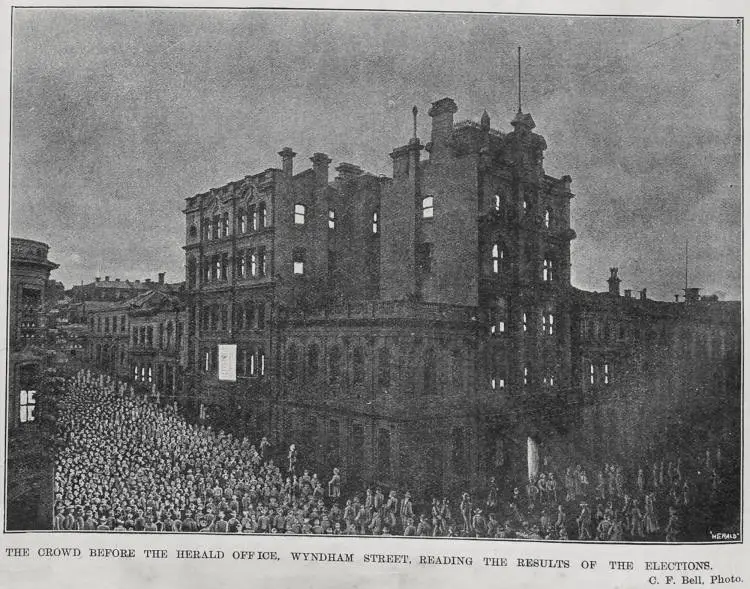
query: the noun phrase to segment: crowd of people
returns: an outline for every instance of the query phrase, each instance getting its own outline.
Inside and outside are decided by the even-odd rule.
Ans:
[[[56,458],[54,528],[61,530],[306,534],[384,535],[595,540],[609,541],[654,540],[678,541],[688,537],[697,517],[696,501],[708,505],[722,500],[721,454],[707,451],[705,457],[690,462],[690,473],[681,457],[671,462],[659,461],[629,477],[621,464],[605,464],[591,477],[582,465],[558,467],[545,458],[539,474],[508,492],[501,492],[493,478],[487,490],[474,497],[465,492],[454,504],[447,496],[414,503],[410,492],[368,488],[347,498],[342,497],[342,474],[337,467],[325,479],[300,466],[296,446],[292,443],[283,459],[274,460],[266,436],[256,443],[186,420],[174,406],[162,406],[123,383],[84,370],[67,380],[59,420],[65,445]]]

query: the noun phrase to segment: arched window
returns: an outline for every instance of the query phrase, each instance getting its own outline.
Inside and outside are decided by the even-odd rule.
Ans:
[[[247,233],[247,216],[246,212],[244,208],[239,208],[237,213],[238,219],[238,233]]]
[[[308,374],[312,377],[316,377],[319,367],[319,349],[317,345],[313,343],[308,347],[307,360]]]
[[[227,237],[229,234],[229,216],[228,212],[225,212],[222,217],[221,229],[221,233],[222,237]]]
[[[257,224],[259,229],[262,229],[268,226],[267,214],[266,205],[264,202],[260,202],[257,207],[257,220],[258,218]]]
[[[504,249],[502,245],[495,243],[492,248],[492,267],[493,273],[497,274],[500,273],[505,255]]]
[[[263,377],[266,372],[266,356],[264,351],[262,348],[258,348],[257,352],[258,360],[258,370],[259,376]]]
[[[257,210],[255,205],[250,205],[248,208],[248,212],[249,228],[253,231],[258,231],[258,217]]]
[[[554,314],[550,311],[544,311],[542,314],[542,332],[552,336],[554,332]]]
[[[431,219],[434,215],[434,200],[433,196],[427,196],[422,199],[422,217],[426,219]]]
[[[258,272],[257,261],[257,256],[255,251],[249,251],[250,265],[250,274],[252,278],[256,277]]]
[[[329,384],[334,384],[339,381],[340,373],[341,352],[339,346],[333,346],[329,352],[329,372],[328,376]]]

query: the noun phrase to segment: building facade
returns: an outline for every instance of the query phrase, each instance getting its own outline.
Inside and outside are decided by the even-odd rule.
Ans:
[[[48,259],[48,244],[26,239],[12,238],[10,256],[9,314],[8,319],[9,340],[6,409],[8,432],[6,523],[8,529],[48,529],[52,504],[52,459],[43,444],[43,424],[37,407],[43,403],[45,372],[52,362],[46,324],[46,289],[50,273],[59,266]]]
[[[269,435],[281,449],[294,442],[310,464],[321,470],[342,465],[350,481],[399,485],[434,494],[482,488],[491,476],[516,481],[538,470],[544,456],[577,456],[584,460],[649,458],[657,446],[675,438],[674,416],[693,407],[719,417],[723,443],[740,427],[724,402],[739,403],[739,305],[705,299],[690,291],[682,304],[619,297],[619,277],[610,275],[610,292],[599,296],[570,286],[570,242],[576,237],[570,221],[571,177],[550,177],[544,170],[545,141],[529,114],[518,111],[508,132],[493,129],[486,111],[479,121],[454,122],[457,105],[447,97],[431,104],[431,140],[424,145],[416,135],[392,152],[393,177],[377,177],[348,162],[336,166],[336,178],[329,178],[330,157],[315,152],[310,168],[295,174],[293,149],[279,151],[281,166],[186,199],[186,383],[184,401],[199,417],[244,435]],[[219,345],[236,348],[236,376],[219,379]],[[717,442],[707,425],[700,444]],[[722,395],[708,394],[717,382]],[[634,407],[640,418],[632,431]]]

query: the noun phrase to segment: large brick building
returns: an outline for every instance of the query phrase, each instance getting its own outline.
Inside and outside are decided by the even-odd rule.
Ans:
[[[8,322],[9,340],[6,409],[8,434],[6,522],[7,529],[45,529],[49,527],[52,499],[52,462],[48,449],[44,444],[45,425],[40,418],[38,406],[43,403],[45,370],[51,366],[51,349],[48,344],[46,318],[46,291],[50,273],[59,266],[48,259],[48,244],[26,239],[12,238],[10,256],[9,313]]]
[[[424,146],[416,136],[392,151],[393,177],[377,177],[350,163],[340,163],[332,180],[328,155],[314,153],[311,168],[295,174],[291,148],[280,151],[281,166],[186,199],[186,404],[224,428],[251,435],[269,434],[279,447],[295,442],[308,463],[323,468],[341,465],[350,479],[404,485],[434,493],[483,486],[489,476],[514,477],[536,470],[542,457],[560,452],[588,458],[634,460],[674,437],[676,428],[668,425],[677,410],[701,396],[704,410],[739,398],[739,306],[694,297],[679,304],[620,297],[616,272],[609,278],[618,290],[602,295],[580,291],[570,285],[570,241],[576,236],[570,225],[571,178],[547,176],[542,163],[546,145],[529,114],[518,112],[508,133],[493,129],[486,111],[479,122],[454,122],[457,105],[449,97],[431,104],[431,140]],[[237,379],[219,380],[219,344],[236,345]],[[706,334],[723,345],[693,347],[685,358],[681,342],[702,340]],[[723,430],[739,432],[735,417],[719,410]],[[656,355],[652,330],[664,324],[663,346]],[[725,396],[705,394],[718,378]],[[602,324],[607,337],[593,336],[589,326]],[[638,427],[630,429],[633,407],[638,407]],[[697,443],[718,442],[708,434]],[[668,376],[682,366],[682,377]]]

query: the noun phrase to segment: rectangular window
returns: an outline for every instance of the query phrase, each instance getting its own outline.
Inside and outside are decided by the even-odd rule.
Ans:
[[[220,312],[221,326],[221,330],[225,330],[227,329],[228,319],[228,308],[226,305],[222,305],[221,308]]]
[[[543,262],[543,279],[545,282],[549,282],[553,280],[553,263],[551,259],[545,258]]]
[[[590,366],[590,383],[592,386],[595,382],[595,368],[593,363],[591,363]]]
[[[610,364],[606,363],[603,365],[604,379],[604,384],[607,385],[610,383],[610,374],[609,365]]]
[[[553,335],[554,327],[554,315],[551,313],[543,313],[542,318],[542,332],[549,335]]]
[[[218,239],[219,235],[220,222],[220,218],[218,215],[213,217],[212,228],[212,238],[214,239]]]
[[[328,211],[328,226],[331,230],[335,229],[335,210],[332,209]]]
[[[422,217],[426,219],[431,219],[434,215],[434,199],[432,196],[428,196],[422,199]]]
[[[218,280],[221,274],[221,258],[218,254],[212,255],[212,275],[211,277],[214,281]]]
[[[529,370],[528,366],[525,366],[523,370],[523,384],[527,386],[529,379]]]
[[[221,280],[225,281],[228,280],[228,264],[229,266],[228,257],[228,253],[221,253],[221,264],[220,268],[221,272]]]
[[[256,357],[255,353],[251,353],[249,356],[250,363],[250,367],[249,372],[251,376],[256,376]]]
[[[264,376],[265,375],[266,367],[266,359],[265,354],[263,350],[259,350],[258,354],[259,356],[259,368],[260,376]]]
[[[265,329],[265,303],[260,303],[257,308],[257,323],[258,329]]]
[[[305,217],[306,207],[301,204],[296,204],[294,208],[294,223],[298,225],[305,225]]]
[[[228,212],[225,212],[222,218],[222,236],[226,238],[229,234],[229,217]]]
[[[257,211],[255,205],[249,206],[248,213],[249,223],[252,230],[257,232],[258,228],[258,218]]]
[[[304,275],[305,251],[301,248],[296,248],[293,253],[293,273],[296,275]]]
[[[527,314],[524,312],[522,316],[522,327],[524,332],[527,332],[528,329]]]
[[[372,215],[372,233],[374,234],[378,234],[379,232],[379,216],[378,211],[374,211]]]
[[[35,411],[36,401],[35,397],[36,391],[32,390],[20,390],[20,422],[25,423],[30,422],[35,420],[34,409]]]
[[[208,373],[209,371],[210,373],[210,364],[211,356],[209,351],[205,351],[204,356],[204,372]]]
[[[247,216],[244,209],[239,209],[238,216],[238,231],[241,233],[247,233]]]
[[[237,259],[238,267],[238,274],[239,278],[246,278],[247,268],[246,261],[247,263],[246,255],[244,251],[240,251],[238,254],[238,261]]]
[[[258,270],[257,260],[257,256],[255,251],[249,252],[250,262],[250,273],[253,278],[257,276]]]

